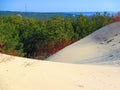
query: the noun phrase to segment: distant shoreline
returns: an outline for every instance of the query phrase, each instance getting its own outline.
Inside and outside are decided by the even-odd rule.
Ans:
[[[13,13],[27,13],[31,14],[29,13],[34,14],[65,14],[74,15],[72,14],[77,15],[78,15],[82,14],[88,16],[90,16],[96,14],[98,12],[102,15],[103,14],[105,13],[103,12],[106,12],[110,14],[110,15],[114,15],[118,13],[119,12],[112,11],[101,11],[99,12],[100,11],[91,12],[32,12],[18,11],[0,11],[0,16],[3,15],[1,13],[7,13],[7,12],[12,14]]]

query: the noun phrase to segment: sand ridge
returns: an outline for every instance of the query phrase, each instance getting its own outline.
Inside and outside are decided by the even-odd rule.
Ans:
[[[117,23],[113,23],[104,27],[100,29],[88,36],[69,46],[65,48],[51,56],[47,58],[47,60],[52,61],[59,62],[74,63],[78,64],[79,63],[99,64],[116,65],[120,65],[120,47],[119,49],[120,45],[120,22],[115,22]]]

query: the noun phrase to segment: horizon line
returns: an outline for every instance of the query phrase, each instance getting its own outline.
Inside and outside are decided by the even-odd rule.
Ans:
[[[40,11],[42,12],[38,11],[16,11],[12,10],[14,11],[10,10],[0,10],[0,11],[9,12],[20,12],[24,13],[22,12],[27,13],[64,13],[75,12],[79,13],[80,12],[120,12],[120,11]]]

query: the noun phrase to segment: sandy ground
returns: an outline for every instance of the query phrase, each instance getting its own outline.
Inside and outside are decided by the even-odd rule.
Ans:
[[[113,23],[100,29],[88,36],[81,40],[80,40],[77,42],[63,49],[57,53],[53,55],[52,56],[47,58],[47,60],[52,61],[59,62],[76,63],[76,64],[83,63],[96,64],[100,64],[115,65],[119,66],[120,64],[120,22],[116,22],[118,23]]]
[[[45,61],[40,61],[28,59],[21,58],[17,57],[13,57],[4,55],[0,55],[0,90],[120,90],[120,67],[105,66],[87,65],[81,65],[60,63]]]

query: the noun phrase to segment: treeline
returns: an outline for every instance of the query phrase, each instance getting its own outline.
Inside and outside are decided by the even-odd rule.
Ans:
[[[60,12],[55,13],[57,12],[50,12],[52,13],[48,12],[49,13],[45,12],[41,13],[43,12],[39,13],[41,12],[24,12],[10,11],[0,11],[0,16],[5,16],[16,15],[20,15],[25,18],[26,17],[30,18],[39,19],[45,20],[50,18],[56,15],[62,17],[73,17],[73,14],[75,13],[66,13],[62,12],[64,13]],[[102,12],[101,11],[101,13],[102,13]],[[76,16],[77,16],[77,15],[76,14]]]
[[[82,15],[78,16],[80,17],[67,18],[56,16],[53,17],[47,20],[33,19],[28,18],[24,18],[17,16],[6,16],[8,17],[1,16],[0,19],[0,51],[1,53],[5,53],[13,55],[23,56],[32,58],[36,58],[37,57],[43,59],[51,55],[70,44],[90,34],[96,30],[108,24],[113,22],[113,16],[110,16],[108,12],[107,14],[105,11],[104,15],[100,15],[100,13],[96,13],[96,14],[90,17],[89,17]]]

